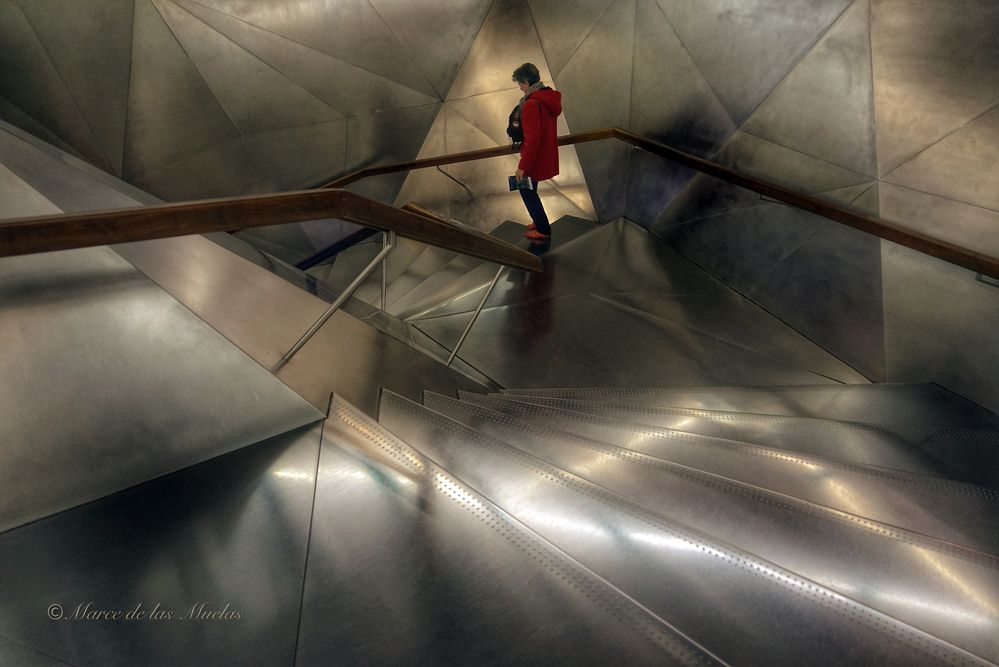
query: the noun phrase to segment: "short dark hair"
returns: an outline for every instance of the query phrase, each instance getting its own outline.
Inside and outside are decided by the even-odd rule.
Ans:
[[[512,78],[516,82],[525,82],[531,86],[540,81],[540,73],[537,67],[531,63],[525,63],[514,70]]]

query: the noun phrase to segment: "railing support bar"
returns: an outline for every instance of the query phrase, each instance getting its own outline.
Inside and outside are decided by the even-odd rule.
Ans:
[[[310,328],[282,358],[278,364],[278,367],[282,366],[290,360],[332,316],[352,294],[368,277],[388,255],[394,247],[394,233],[390,233],[382,249],[376,256],[358,275]]]
[[[446,366],[450,366],[471,329],[496,285],[499,279],[501,274],[506,267],[502,264],[498,269],[476,309],[473,315],[456,344],[447,361]]]

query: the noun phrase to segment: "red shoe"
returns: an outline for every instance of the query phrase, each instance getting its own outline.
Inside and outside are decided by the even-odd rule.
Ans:
[[[525,237],[532,240],[546,240],[550,239],[550,235],[543,234],[535,229],[534,230],[530,230],[524,233]]]
[[[532,231],[536,230],[536,226],[534,223],[530,223],[527,227],[527,231]]]

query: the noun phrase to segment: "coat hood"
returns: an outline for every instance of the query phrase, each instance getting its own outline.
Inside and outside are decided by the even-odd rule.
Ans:
[[[542,89],[531,94],[529,99],[538,101],[541,104],[554,116],[559,116],[562,110],[561,97],[561,92],[551,89]]]

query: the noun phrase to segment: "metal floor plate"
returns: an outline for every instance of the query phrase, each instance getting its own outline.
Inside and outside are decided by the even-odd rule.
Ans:
[[[505,444],[482,435],[389,392],[383,393],[378,420],[426,455],[552,542],[728,662],[838,664],[856,661],[905,664],[942,661],[972,664],[982,662],[971,654],[745,552],[661,517],[619,496]]]

